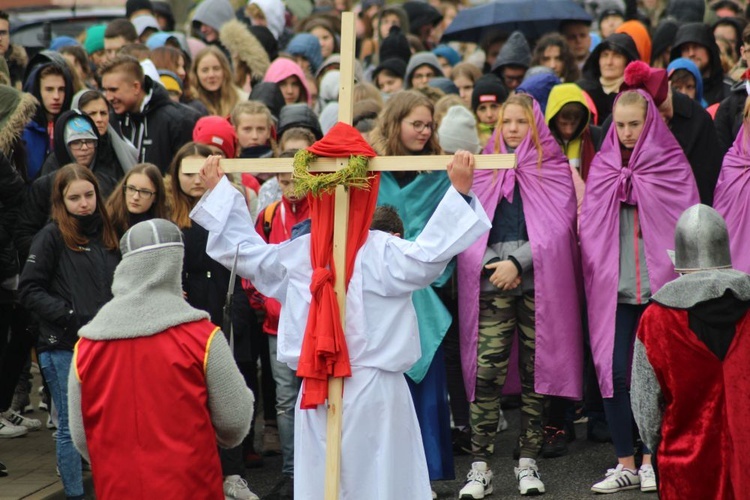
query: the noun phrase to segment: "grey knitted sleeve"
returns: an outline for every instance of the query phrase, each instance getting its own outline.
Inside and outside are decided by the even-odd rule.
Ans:
[[[69,429],[72,440],[76,448],[86,461],[90,463],[90,459],[88,451],[82,416],[81,403],[81,395],[80,384],[76,376],[75,361],[74,357],[68,377],[68,413]]]
[[[236,364],[224,335],[221,331],[217,331],[209,345],[206,369],[206,378],[211,419],[216,432],[218,444],[225,448],[231,448],[240,444],[249,431],[253,416],[254,408],[254,397],[252,392],[246,385],[245,381]]]
[[[645,347],[640,340],[636,338],[634,349],[631,388],[631,403],[634,417],[643,441],[650,450],[655,451],[661,439],[661,428],[663,413],[663,394],[653,369],[647,357]]]

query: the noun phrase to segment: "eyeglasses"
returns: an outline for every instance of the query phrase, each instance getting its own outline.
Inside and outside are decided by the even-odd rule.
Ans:
[[[137,193],[142,198],[149,199],[157,193],[146,189],[139,189],[134,186],[130,185],[126,185],[124,189],[126,194],[134,197]]]
[[[404,121],[409,124],[414,128],[415,132],[420,133],[424,131],[425,129],[429,129],[429,131],[433,132],[436,126],[434,122],[427,123],[420,121]]]
[[[69,145],[71,149],[75,149],[79,150],[85,147],[90,148],[95,148],[97,141],[96,139],[80,139],[76,140],[70,142]]]

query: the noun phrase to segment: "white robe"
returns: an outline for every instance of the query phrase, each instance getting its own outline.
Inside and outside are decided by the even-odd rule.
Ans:
[[[379,231],[372,231],[358,254],[347,293],[345,334],[352,367],[352,376],[344,381],[340,500],[431,499],[431,489],[418,422],[404,374],[421,356],[416,315],[411,300],[411,292],[430,285],[442,272],[451,258],[465,249],[490,228],[491,224],[476,197],[469,204],[455,189],[450,188],[416,241],[410,242]],[[261,293],[279,300],[282,305],[278,331],[278,359],[296,370],[311,301],[310,285],[312,273],[309,235],[276,245],[267,244],[256,234],[244,200],[225,178],[211,192],[207,193],[191,213],[192,218],[209,231],[207,253],[230,269],[239,244],[238,274],[251,280]],[[323,404],[314,410],[300,410],[298,399],[295,415],[295,464],[294,487],[296,500],[321,500],[324,496],[325,460],[327,410]]]

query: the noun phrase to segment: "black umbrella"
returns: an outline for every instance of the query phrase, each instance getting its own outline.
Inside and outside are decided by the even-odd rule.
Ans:
[[[591,22],[592,18],[582,7],[572,0],[498,0],[490,3],[460,11],[456,17],[443,34],[441,41],[458,41],[479,43],[485,36],[498,32],[505,32],[510,33],[517,30],[522,32],[528,39],[536,39],[547,33],[557,31],[561,22],[573,20]]]

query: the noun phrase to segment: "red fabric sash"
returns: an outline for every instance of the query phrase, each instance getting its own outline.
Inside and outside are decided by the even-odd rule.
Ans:
[[[308,319],[302,345],[297,375],[303,378],[301,409],[313,409],[326,401],[328,394],[328,377],[351,377],[351,367],[338,304],[334,290],[335,272],[333,257],[333,245],[335,193],[329,193],[308,198],[311,216],[311,261],[313,272],[310,288],[312,295]],[[346,253],[346,280],[347,288],[353,272],[356,255],[368,237],[372,216],[376,205],[380,176],[376,173],[371,180],[369,190],[350,189],[350,198]],[[325,137],[307,149],[315,155],[327,157],[346,157],[358,155],[372,158],[377,155],[353,126],[338,122]]]

